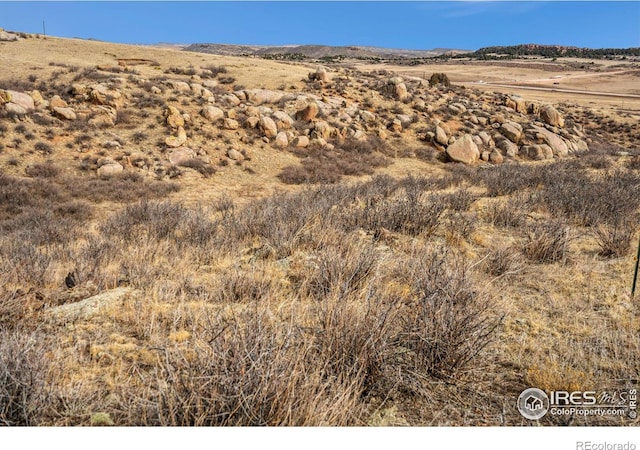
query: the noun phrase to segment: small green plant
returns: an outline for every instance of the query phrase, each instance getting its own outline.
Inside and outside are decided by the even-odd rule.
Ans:
[[[113,426],[114,422],[108,413],[104,412],[97,412],[92,415],[90,420],[91,426]]]

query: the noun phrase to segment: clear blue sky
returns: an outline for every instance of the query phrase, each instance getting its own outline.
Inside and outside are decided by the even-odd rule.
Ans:
[[[0,27],[8,30],[41,33],[44,20],[47,34],[64,37],[91,38],[120,43],[217,43],[274,45],[293,44],[362,45],[394,48],[427,49],[442,47],[474,50],[485,46],[530,43],[567,45],[596,48],[613,47],[640,47],[640,2],[583,1],[493,2],[476,1],[414,2],[343,2],[339,1],[309,2],[234,1],[230,2],[114,2],[110,1],[96,2],[0,2]]]

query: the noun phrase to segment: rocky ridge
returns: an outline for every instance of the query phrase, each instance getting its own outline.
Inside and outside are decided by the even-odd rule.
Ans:
[[[5,120],[35,124],[50,123],[112,135],[110,148],[108,158],[98,158],[88,167],[104,178],[129,169],[158,176],[170,173],[175,165],[190,167],[193,160],[208,164],[227,161],[240,162],[239,154],[250,154],[266,143],[279,150],[313,147],[331,151],[347,139],[364,140],[375,138],[390,142],[394,145],[431,148],[443,156],[439,159],[472,164],[483,162],[498,164],[510,160],[539,160],[565,157],[587,150],[589,140],[582,125],[566,117],[556,106],[529,101],[519,96],[483,92],[454,86],[432,86],[421,78],[401,78],[391,73],[365,74],[353,70],[318,67],[309,73],[305,89],[293,91],[233,86],[221,83],[204,67],[190,75],[176,75],[146,78],[125,67],[108,67],[100,66],[75,76],[73,83],[43,92],[37,89],[22,91],[0,88],[0,112]],[[132,115],[147,119],[154,115],[161,118],[164,136],[161,143],[145,143],[143,134]],[[94,145],[78,145],[77,152],[89,154],[86,159],[98,152]],[[122,134],[133,134],[133,139],[122,138]]]

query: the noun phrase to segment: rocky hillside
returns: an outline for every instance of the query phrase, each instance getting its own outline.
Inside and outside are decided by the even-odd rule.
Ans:
[[[292,59],[316,59],[339,58],[370,59],[426,58],[447,54],[466,53],[462,50],[446,49],[419,50],[393,49],[363,46],[338,46],[316,45],[265,46],[234,45],[222,44],[196,43],[185,48],[185,50],[199,52],[224,55],[245,56],[255,56],[267,58]]]
[[[48,156],[46,148],[65,143],[63,151],[72,154],[75,168],[94,171],[101,178],[125,171],[136,171],[152,176],[174,175],[186,168],[198,170],[205,175],[215,170],[207,167],[248,161],[266,145],[277,151],[290,151],[305,158],[318,157],[319,150],[338,159],[353,158],[354,142],[367,143],[369,151],[386,155],[414,157],[429,154],[444,162],[451,161],[469,164],[561,158],[587,151],[590,140],[574,111],[568,114],[557,106],[528,101],[524,98],[442,85],[431,86],[420,78],[403,79],[390,73],[366,74],[346,69],[333,70],[323,67],[310,71],[303,88],[270,89],[233,85],[233,78],[224,67],[167,68],[164,74],[148,77],[140,75],[122,60],[120,65],[100,65],[77,72],[73,69],[54,75],[61,80],[39,81],[28,79],[0,81],[0,107],[6,152],[16,157],[23,153],[23,139],[42,139],[35,144],[36,153]],[[19,136],[9,139],[10,128]]]

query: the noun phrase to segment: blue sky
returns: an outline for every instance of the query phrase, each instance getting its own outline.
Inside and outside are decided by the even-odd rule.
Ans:
[[[172,1],[114,2],[49,1],[43,2],[0,2],[0,28],[40,34],[44,20],[47,34],[64,37],[90,38],[123,43],[193,43],[197,42],[272,45],[295,44],[358,45],[414,49],[451,48],[474,50],[486,46],[531,43],[569,45],[594,48],[617,47],[640,47],[640,1],[587,1],[490,2],[476,1],[353,2],[331,1],[318,2],[272,1],[190,2]]]

